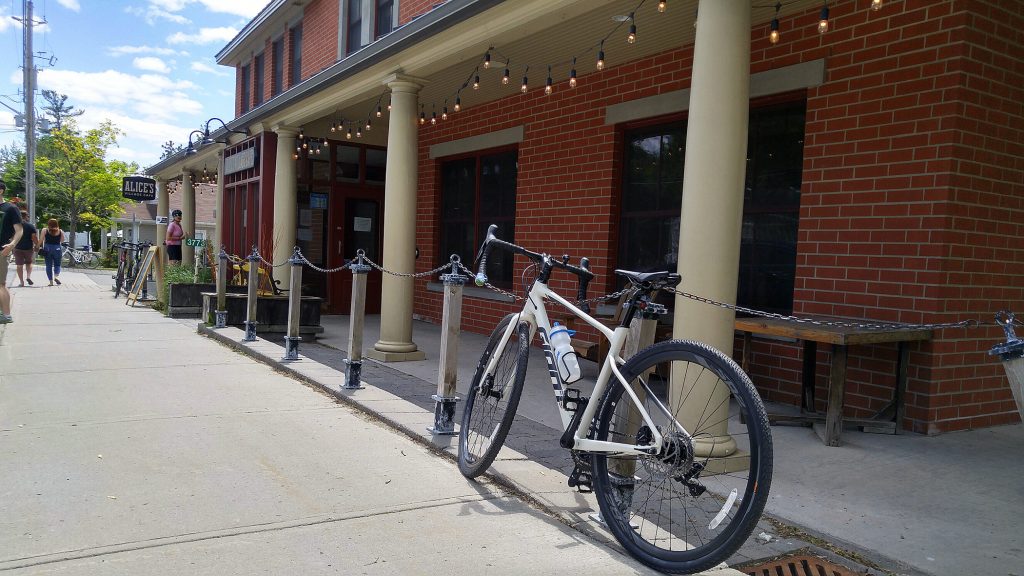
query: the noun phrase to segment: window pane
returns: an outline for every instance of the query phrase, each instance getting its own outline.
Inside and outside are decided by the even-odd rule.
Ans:
[[[347,14],[346,39],[347,53],[350,54],[360,49],[362,45],[362,4],[361,0],[348,0],[347,7]]]
[[[444,163],[442,169],[442,216],[446,221],[473,222],[475,218],[475,178],[476,158],[460,160]],[[472,232],[472,226],[468,229]]]
[[[359,182],[360,178],[360,147],[344,145],[336,145],[336,156],[335,175],[337,180],[351,182]]]
[[[366,150],[366,176],[365,181],[369,184],[378,184],[382,185],[385,183],[387,150],[368,148]]]
[[[302,26],[299,25],[291,30],[291,80],[291,85],[298,84],[301,80],[302,52]]]
[[[241,67],[241,78],[240,82],[241,86],[241,109],[243,113],[249,111],[251,103],[250,82],[251,82],[250,69],[248,65]]]
[[[272,81],[272,95],[275,96],[283,91],[283,77],[284,55],[284,38],[276,40],[272,45],[272,72],[273,76]]]
[[[376,22],[377,21],[375,38],[379,38],[391,32],[393,28],[393,0],[377,0]]]
[[[515,214],[515,192],[517,171],[515,151],[498,155],[481,157],[480,218],[484,220],[506,220]]]
[[[254,80],[254,104],[258,105],[263,102],[264,80],[264,55],[261,53],[254,58],[253,70]]]

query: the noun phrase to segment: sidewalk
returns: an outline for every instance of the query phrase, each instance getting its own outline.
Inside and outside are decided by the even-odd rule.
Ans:
[[[772,428],[775,444],[775,473],[767,511],[770,516],[809,535],[809,543],[779,532],[769,522],[762,522],[753,536],[763,531],[774,537],[766,546],[752,538],[733,560],[733,564],[818,545],[835,546],[898,574],[1023,574],[1024,552],[1018,529],[1024,510],[1024,426],[1015,425],[929,437],[914,434],[884,435],[847,431],[839,448],[826,447],[809,428],[778,426]],[[515,462],[522,452],[548,470],[545,474],[559,474],[560,498],[569,499],[575,493],[563,483],[571,467],[566,452],[557,446],[558,423],[541,351],[532,349],[527,386],[508,443],[520,452],[502,451],[497,471],[508,481],[529,493],[533,476],[523,476],[519,470],[506,475],[501,462]],[[441,335],[439,325],[414,321],[414,340],[427,357],[424,361],[381,364],[365,360],[362,379],[412,401],[427,413],[416,432],[429,439],[424,429],[431,421]],[[302,344],[300,354],[341,369],[348,336],[347,316],[325,316],[319,345]],[[463,332],[460,337],[459,394],[464,394],[487,337]],[[379,316],[367,316],[363,342],[369,348],[379,337]],[[273,363],[281,358],[276,336],[266,358]],[[597,367],[585,361],[585,376],[593,376]],[[352,399],[362,399],[363,391],[351,393]]]
[[[146,308],[130,308],[80,272],[64,272],[60,288],[14,288],[14,322],[0,328],[0,573],[38,573],[154,575],[175,574],[563,574],[572,569],[589,574],[654,574],[638,563],[563,523],[491,481],[465,481],[450,459],[326,395],[197,334],[195,329]],[[536,474],[526,462],[521,475]],[[377,393],[378,402],[398,405]],[[410,422],[421,418],[410,410]]]

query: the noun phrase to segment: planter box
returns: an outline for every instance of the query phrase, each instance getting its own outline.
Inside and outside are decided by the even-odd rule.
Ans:
[[[288,296],[259,296],[257,302],[257,333],[286,333],[288,320]],[[299,332],[302,337],[310,339],[323,332],[323,328],[320,324],[323,298],[303,295],[300,304]],[[247,310],[247,293],[228,293],[226,298],[227,318],[226,323],[230,326],[244,327]],[[202,296],[202,318],[205,323],[214,324],[217,296],[215,292],[203,292]]]
[[[213,284],[174,283],[168,286],[168,299],[167,316],[174,318],[200,317],[203,305],[202,294],[206,292],[215,292],[217,287]],[[226,290],[230,293],[246,293],[246,286],[228,286]]]

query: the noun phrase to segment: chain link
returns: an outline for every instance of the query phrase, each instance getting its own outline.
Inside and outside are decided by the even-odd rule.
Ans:
[[[338,267],[331,269],[325,269],[315,265],[307,259],[301,251],[297,249],[296,253],[303,262],[312,269],[318,272],[328,274],[344,270],[349,268],[357,261],[351,260]]]
[[[274,268],[279,268],[284,266],[290,264],[290,258],[279,264],[275,264],[265,259],[262,255],[257,252],[258,257],[261,262],[269,267]]]
[[[446,263],[431,270],[418,273],[401,273],[388,270],[366,257],[364,257],[364,261],[372,267],[380,271],[397,277],[410,278],[419,278],[433,275],[438,273],[451,266],[451,263]]]
[[[981,326],[985,324],[977,320],[965,320],[958,322],[926,324],[890,323],[868,323],[834,320],[823,320],[772,313],[725,303],[666,287],[664,291],[688,298],[696,301],[739,312],[767,318],[771,318],[812,325],[862,329],[871,330],[910,329],[929,330],[948,328],[964,328]]]

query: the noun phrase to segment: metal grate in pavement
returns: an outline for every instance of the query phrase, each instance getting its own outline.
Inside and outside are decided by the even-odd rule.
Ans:
[[[848,568],[838,565],[819,557],[803,554],[805,555],[789,556],[775,559],[765,562],[760,561],[737,569],[750,576],[860,576],[864,574],[855,572]]]

